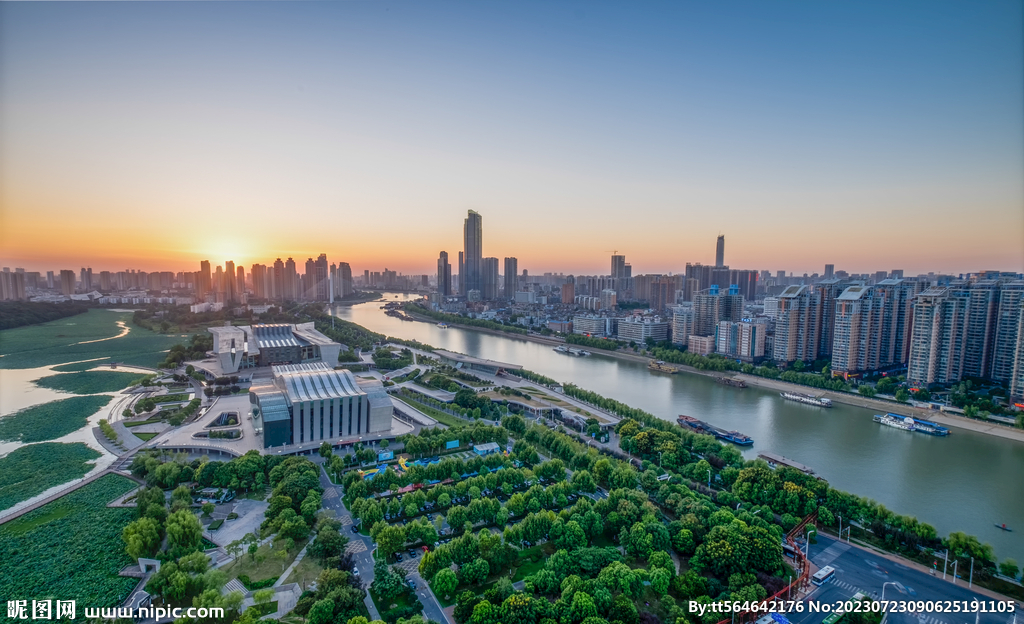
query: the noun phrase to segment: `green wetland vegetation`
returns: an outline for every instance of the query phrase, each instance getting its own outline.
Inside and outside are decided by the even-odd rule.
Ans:
[[[182,340],[179,335],[162,335],[132,324],[132,314],[100,309],[92,309],[85,313],[40,324],[3,330],[0,335],[0,369],[32,368],[96,358],[108,358],[112,361],[141,366],[154,367],[166,358],[164,352]],[[126,335],[115,339],[122,331],[116,321],[125,322],[131,331]]]
[[[82,443],[65,444],[61,443],[40,443],[19,448],[0,459],[0,511],[39,494],[50,488],[83,476],[94,467],[89,462],[99,458],[101,454]],[[8,559],[0,555],[0,560],[10,563]],[[0,539],[4,535],[0,531]]]
[[[112,397],[108,395],[93,395],[91,396],[78,396],[33,406],[0,418],[0,441],[38,442],[55,439],[76,431],[86,425],[88,418],[110,402]]]
[[[56,372],[74,372],[87,371],[99,366],[104,365],[109,363],[109,358],[103,358],[99,359],[93,359],[56,366],[51,369]]]
[[[138,373],[107,371],[99,370],[97,371],[71,372],[44,377],[35,381],[36,385],[54,390],[83,395],[119,391],[134,385],[146,376]]]
[[[6,569],[18,573],[0,574],[0,595],[13,598],[44,599],[76,599],[78,606],[115,606],[126,597],[137,581],[117,576],[117,572],[132,561],[125,552],[121,538],[122,529],[136,516],[133,508],[107,508],[106,504],[137,486],[125,477],[109,475],[4,525],[0,525],[0,557]],[[0,479],[6,474],[6,470],[0,469]]]

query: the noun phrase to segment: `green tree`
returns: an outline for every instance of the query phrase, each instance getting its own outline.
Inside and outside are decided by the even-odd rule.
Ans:
[[[315,602],[308,612],[308,624],[331,624],[335,621],[334,616],[335,604],[333,600],[329,598],[325,598]]]
[[[454,592],[458,584],[458,580],[454,572],[449,568],[445,568],[438,571],[434,576],[431,584],[434,592],[438,595],[446,599]]]
[[[162,539],[159,522],[149,517],[142,517],[130,523],[123,529],[122,538],[125,543],[127,554],[133,559],[137,560],[141,557],[152,557],[159,548]]]
[[[379,530],[374,538],[378,545],[378,549],[384,557],[390,557],[400,550],[406,541],[406,531],[404,527],[400,526],[385,526]]]
[[[215,504],[211,502],[207,502],[201,505],[202,513],[209,518],[215,509]]]
[[[188,510],[180,510],[169,515],[166,524],[166,531],[168,539],[168,548],[172,556],[179,557],[199,549],[202,535],[202,525],[197,516]]]
[[[999,564],[999,570],[1002,575],[1011,578],[1016,578],[1019,569],[1015,560],[1010,557]]]
[[[899,402],[904,403],[908,402],[910,398],[909,392],[903,388],[898,389],[895,394],[895,399]]]
[[[333,455],[333,451],[332,446],[329,442],[325,441],[319,446],[319,455],[324,458],[329,458]]]

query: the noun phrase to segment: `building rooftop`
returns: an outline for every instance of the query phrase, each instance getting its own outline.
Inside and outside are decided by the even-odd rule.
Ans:
[[[275,379],[275,384],[285,392],[291,403],[351,397],[367,394],[360,387],[354,375],[348,370],[335,370],[320,362],[315,363],[282,365],[272,367]]]
[[[799,296],[807,287],[804,285],[791,285],[786,288],[783,292],[778,295],[779,298],[793,298]]]
[[[860,285],[856,285],[848,287],[836,299],[846,301],[859,300],[867,293],[868,287]]]

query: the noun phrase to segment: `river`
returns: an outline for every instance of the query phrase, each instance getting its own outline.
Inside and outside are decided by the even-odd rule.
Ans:
[[[460,328],[442,329],[431,323],[402,321],[384,314],[377,301],[348,307],[336,306],[335,315],[382,334],[420,341],[435,347],[514,364],[564,382],[568,382],[643,409],[671,422],[681,413],[750,435],[756,442],[742,453],[750,460],[759,452],[770,451],[809,466],[835,487],[878,501],[894,512],[913,516],[936,527],[941,535],[960,530],[992,545],[999,560],[1010,557],[1024,563],[1024,443],[958,429],[945,439],[884,427],[872,422],[873,410],[837,404],[830,410],[782,400],[776,392],[756,388],[738,389],[721,385],[704,376],[692,374],[667,375],[648,371],[645,365],[601,355],[579,358],[556,353],[547,345]],[[993,526],[999,522],[1017,530],[1007,533]],[[398,293],[397,301],[417,297]],[[395,294],[385,294],[389,301],[397,300]]]

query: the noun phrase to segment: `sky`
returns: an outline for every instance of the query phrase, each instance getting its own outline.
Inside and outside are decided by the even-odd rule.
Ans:
[[[626,255],[634,274],[680,272],[687,262],[713,263],[716,235],[726,235],[726,263],[735,268],[822,272],[825,262],[854,273],[899,268],[907,273],[1024,270],[1024,18],[1021,2],[778,2],[292,2],[0,3],[0,262],[37,271],[90,266],[97,270],[196,270],[201,259],[249,264],[292,255],[300,264],[322,252],[354,269],[433,273],[441,249],[456,261],[467,209],[483,215],[485,256],[515,256],[532,273],[607,274],[612,250]]]

